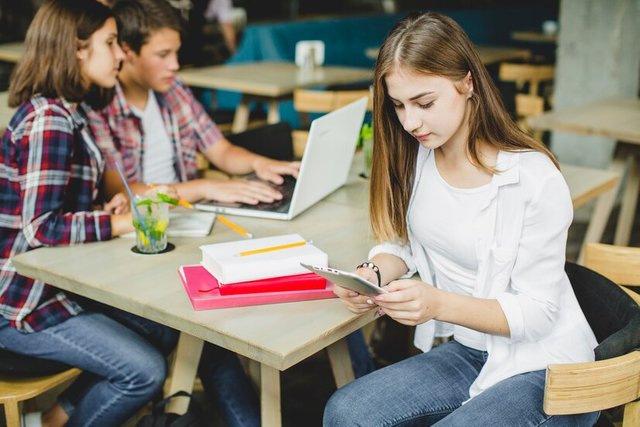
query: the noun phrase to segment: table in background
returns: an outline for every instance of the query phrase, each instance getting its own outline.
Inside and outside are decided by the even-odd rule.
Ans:
[[[4,129],[9,123],[15,112],[15,109],[8,106],[8,92],[0,92],[0,130]]]
[[[375,319],[375,309],[359,316],[352,314],[336,299],[196,311],[191,306],[178,275],[178,266],[200,263],[200,245],[239,239],[239,235],[217,221],[211,235],[205,238],[170,238],[176,247],[172,252],[156,255],[136,255],[130,249],[135,243],[133,239],[118,238],[111,241],[56,248],[41,248],[18,255],[12,260],[21,274],[37,278],[60,288],[142,316],[174,328],[181,332],[175,359],[173,363],[167,393],[192,389],[203,341],[212,342],[260,363],[260,384],[262,426],[281,425],[280,390],[280,373],[326,347],[338,387],[354,379],[345,336]],[[259,237],[297,232],[328,253],[331,266],[350,270],[365,258],[373,243],[370,237],[367,209],[367,182],[356,176],[362,169],[356,166],[347,185],[291,221],[283,221],[233,217],[235,221]],[[172,409],[183,412],[186,408],[183,400]]]
[[[511,33],[511,38],[516,41],[519,41],[535,43],[557,43],[557,34],[548,34],[538,31],[515,31]]]
[[[20,59],[24,52],[24,42],[16,42],[12,43],[0,44],[0,61],[12,62],[16,62]]]
[[[639,165],[640,157],[640,99],[634,98],[608,98],[593,101],[583,105],[556,110],[528,119],[528,125],[535,129],[566,132],[617,139],[616,153],[609,169],[621,175],[624,173],[625,167],[629,166],[615,233],[614,244],[619,245],[628,245],[634,219],[640,183]],[[589,227],[604,228],[612,207],[615,201],[616,191],[612,191],[607,197],[600,197],[594,211]],[[592,224],[597,221],[603,224]]]
[[[268,102],[268,112],[267,121],[274,124],[280,120],[278,109],[278,101],[291,98],[295,89],[314,86],[344,84],[354,83],[371,80],[373,72],[369,69],[337,66],[321,66],[308,70],[301,69],[292,62],[252,62],[187,69],[179,72],[179,76],[190,86],[211,89],[218,89],[234,91],[242,94],[241,100],[236,109],[232,129],[233,133],[241,132],[247,128],[249,116],[249,102],[253,100],[264,101]]]
[[[530,58],[531,54],[530,50],[521,48],[495,46],[477,45],[476,49],[483,64],[488,65],[501,62],[515,60],[527,60]],[[380,48],[368,48],[365,52],[366,56],[372,59],[376,59]]]

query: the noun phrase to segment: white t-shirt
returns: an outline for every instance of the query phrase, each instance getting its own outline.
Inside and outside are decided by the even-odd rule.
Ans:
[[[148,96],[147,104],[143,112],[132,106],[132,110],[141,118],[143,130],[143,145],[144,151],[142,159],[142,163],[143,179],[145,183],[174,183],[179,181],[175,168],[175,151],[165,127],[159,107],[154,93],[150,90]]]
[[[475,226],[475,219],[482,207],[486,205],[490,195],[490,184],[470,189],[457,188],[448,184],[439,173],[435,161],[435,156],[432,151],[422,170],[420,182],[424,184],[414,199],[409,219],[416,239],[425,249],[429,260],[433,266],[438,287],[458,294],[471,296],[477,283],[478,261],[475,245],[477,230]],[[466,346],[486,351],[484,334],[461,326],[454,326],[454,336],[457,341]],[[451,225],[443,228],[442,224]]]

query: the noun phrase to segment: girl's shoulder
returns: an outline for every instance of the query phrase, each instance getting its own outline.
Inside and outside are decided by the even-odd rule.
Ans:
[[[530,173],[539,175],[545,175],[549,174],[560,173],[558,169],[549,156],[542,152],[531,150],[519,151],[519,162],[520,168],[523,173]]]
[[[7,128],[13,133],[14,140],[20,138],[22,134],[30,132],[34,122],[45,120],[44,127],[54,127],[60,130],[72,128],[73,124],[72,118],[73,114],[69,104],[60,98],[52,98],[38,95],[31,98],[17,107],[16,111]]]

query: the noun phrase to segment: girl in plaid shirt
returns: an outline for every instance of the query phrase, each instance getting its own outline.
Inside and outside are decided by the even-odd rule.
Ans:
[[[117,195],[98,210],[92,210],[99,197],[98,184],[103,173],[104,160],[88,127],[82,100],[100,107],[110,100],[104,93],[114,86],[123,54],[117,42],[116,22],[110,9],[93,0],[48,0],[38,11],[27,33],[26,50],[12,77],[8,101],[17,111],[3,135],[0,153],[0,322],[0,347],[14,352],[58,361],[80,368],[85,372],[60,398],[58,403],[43,415],[30,413],[25,419],[25,425],[78,426],[119,426],[159,391],[165,378],[166,368],[165,357],[148,340],[123,325],[124,314],[120,313],[119,322],[97,310],[88,310],[88,305],[77,298],[41,282],[17,274],[10,260],[14,255],[43,246],[67,245],[106,240],[132,230],[128,201],[123,195]],[[166,328],[166,335],[155,337],[169,348],[175,343],[176,333]]]

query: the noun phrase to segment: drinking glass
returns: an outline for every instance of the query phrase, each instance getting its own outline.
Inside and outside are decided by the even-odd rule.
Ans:
[[[163,202],[155,197],[143,196],[136,196],[132,204],[132,215],[136,236],[136,246],[138,251],[142,253],[152,254],[166,250],[167,242],[166,230],[169,224],[169,213],[168,204]],[[136,208],[140,216],[136,213]],[[145,223],[141,223],[140,218]]]

